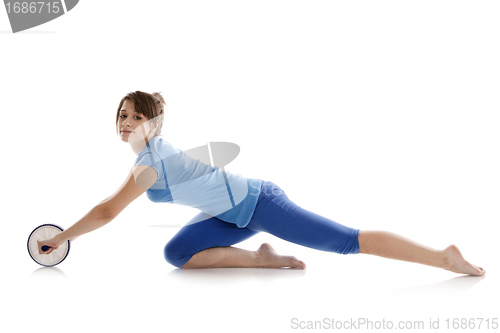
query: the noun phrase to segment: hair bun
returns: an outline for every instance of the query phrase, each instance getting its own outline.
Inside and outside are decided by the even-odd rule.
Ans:
[[[154,97],[157,99],[157,104],[161,104],[160,105],[159,107],[161,112],[163,112],[164,108],[163,106],[166,105],[165,101],[162,95],[161,96],[161,92],[153,92],[152,95]]]

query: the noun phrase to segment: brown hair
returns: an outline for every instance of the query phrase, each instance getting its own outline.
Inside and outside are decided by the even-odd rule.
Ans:
[[[153,122],[151,125],[156,127],[156,121],[158,121],[158,127],[156,128],[155,135],[161,135],[161,131],[163,124],[163,120],[165,109],[166,104],[161,94],[162,93],[155,92],[151,94],[145,92],[139,91],[134,91],[136,92],[131,92],[124,96],[120,102],[117,112],[116,117],[115,127],[118,122],[119,118],[119,113],[122,107],[125,100],[129,100],[133,102],[136,112],[143,115]],[[117,131],[118,134],[118,128]]]

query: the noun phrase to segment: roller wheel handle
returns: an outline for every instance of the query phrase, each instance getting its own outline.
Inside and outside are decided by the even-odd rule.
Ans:
[[[41,247],[42,251],[44,251],[45,252],[49,250],[51,248],[49,246],[45,245],[43,247],[42,245],[42,249]]]

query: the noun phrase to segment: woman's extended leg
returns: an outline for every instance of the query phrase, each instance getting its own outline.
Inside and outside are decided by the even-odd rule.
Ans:
[[[437,250],[418,243],[397,234],[386,231],[375,231],[361,230],[358,236],[360,253],[375,255],[387,258],[412,262],[436,267],[446,269],[454,272],[481,276],[486,272],[483,268],[472,265],[464,259],[456,245],[451,245],[443,250]]]
[[[456,246],[452,244],[444,250],[436,250],[418,243],[394,233],[383,231],[363,231],[345,226],[334,221],[299,207],[291,201],[280,187],[271,182],[264,182],[262,189],[264,193],[260,196],[255,212],[247,228],[254,231],[265,231],[285,240],[315,249],[343,254],[350,254],[365,253],[393,259],[408,261],[441,268],[455,272],[476,275],[483,275],[485,271],[481,268],[472,265],[465,260]]]

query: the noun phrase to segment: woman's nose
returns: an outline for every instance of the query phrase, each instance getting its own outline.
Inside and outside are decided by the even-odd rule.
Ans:
[[[122,127],[130,127],[130,125],[128,119],[125,119],[122,124]]]

